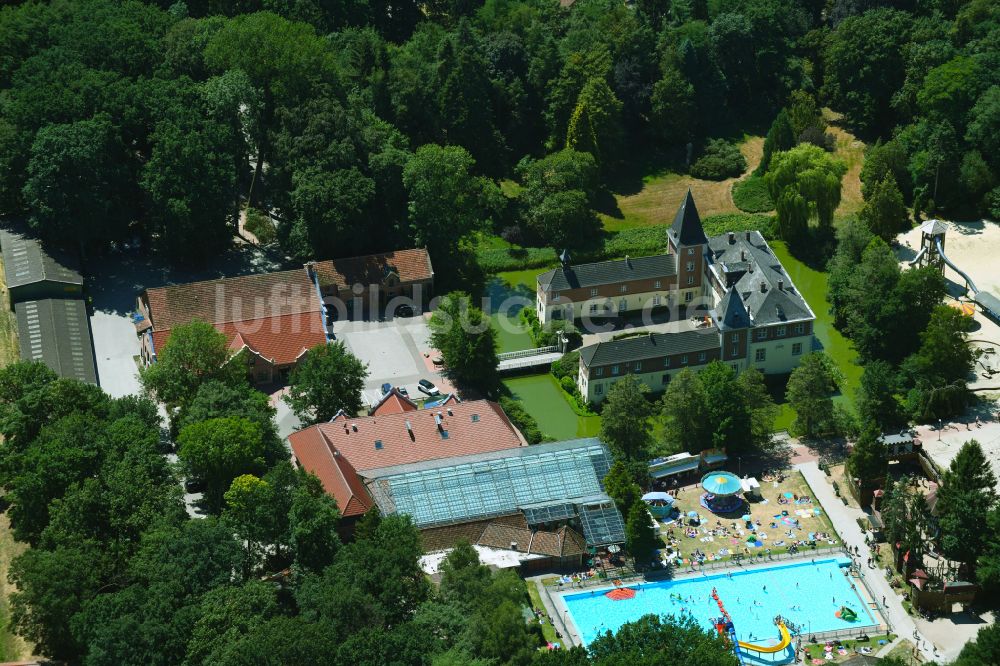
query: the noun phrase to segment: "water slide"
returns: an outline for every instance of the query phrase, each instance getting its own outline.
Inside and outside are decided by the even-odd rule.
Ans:
[[[913,266],[919,263],[924,254],[925,254],[928,248],[924,247],[920,251],[915,257],[914,259],[908,262],[908,266]]]
[[[759,645],[738,640],[732,620],[718,595],[717,590],[713,588],[711,595],[718,605],[722,616],[716,626],[720,633],[726,630],[732,642],[741,649],[770,654],[781,652],[791,644],[791,636],[786,626],[780,619],[777,623],[779,630],[780,637],[777,645]],[[735,651],[741,664],[745,663],[739,649]]]
[[[939,255],[940,255],[947,266],[948,266],[962,277],[966,282],[973,294],[975,296],[979,291],[975,284],[967,274],[957,267],[954,263],[949,260],[947,256],[943,251],[943,247],[940,238],[936,238],[936,243]]]
[[[753,644],[741,641],[738,642],[739,647],[746,650],[750,650],[762,653],[774,653],[781,652],[791,644],[791,635],[783,622],[779,622],[778,627],[780,634],[780,641],[775,645],[769,646]]]

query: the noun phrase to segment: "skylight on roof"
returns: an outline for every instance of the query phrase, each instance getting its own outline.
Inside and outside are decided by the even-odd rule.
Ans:
[[[382,450],[383,448],[383,442],[380,440],[376,440],[374,444],[376,450]]]

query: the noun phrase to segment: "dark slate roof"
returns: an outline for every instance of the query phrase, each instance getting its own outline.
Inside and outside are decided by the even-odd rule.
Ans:
[[[576,265],[566,269],[560,267],[541,274],[537,278],[539,284],[545,288],[557,291],[569,289],[584,288],[635,280],[651,279],[676,275],[676,263],[674,255],[663,254],[657,255]]]
[[[744,329],[750,327],[750,319],[742,300],[739,294],[731,287],[726,293],[714,312],[715,323],[719,328],[724,330],[735,329]]]
[[[79,299],[46,299],[35,301],[26,301],[15,304],[15,308],[22,359],[28,361],[41,361],[62,377],[70,378],[93,384],[98,383],[88,318],[84,302]]]
[[[696,245],[708,243],[690,188],[676,214],[669,233],[676,244],[681,245]]]
[[[706,329],[667,333],[650,333],[627,338],[596,343],[579,350],[580,357],[587,367],[595,365],[607,365],[637,361],[671,355],[713,350],[719,348],[718,332],[714,327]]]
[[[50,254],[37,239],[26,237],[14,231],[0,229],[0,249],[2,253],[8,289],[43,281],[59,282],[77,285],[83,285],[82,275],[77,271],[69,267],[72,263],[69,258],[61,255]]]
[[[712,268],[722,279],[723,284],[733,282],[754,325],[764,325],[803,319],[814,319],[814,315],[801,293],[797,290],[778,259],[759,232],[753,231],[749,235],[745,232],[735,233],[731,243],[727,233],[709,239],[709,256]]]

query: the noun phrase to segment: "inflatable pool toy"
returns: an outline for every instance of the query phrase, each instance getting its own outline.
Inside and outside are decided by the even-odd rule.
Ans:
[[[835,616],[843,620],[850,622],[854,622],[858,620],[857,614],[854,610],[845,606],[842,606],[839,611],[835,612]]]

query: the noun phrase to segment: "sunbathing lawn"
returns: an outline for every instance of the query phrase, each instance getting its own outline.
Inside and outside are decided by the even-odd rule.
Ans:
[[[832,659],[824,659],[825,649],[825,644],[815,644],[803,646],[808,655],[806,663],[818,663],[811,661],[819,658],[819,663],[828,664],[834,664],[846,661],[855,656],[855,648],[859,653],[865,648],[871,649],[870,655],[872,656],[886,645],[892,642],[895,638],[894,634],[869,636],[868,641],[846,640],[833,642]],[[837,648],[838,644],[847,654],[840,654]],[[907,657],[912,646],[910,643],[910,648],[907,648]]]
[[[839,544],[839,537],[826,513],[815,500],[800,504],[779,504],[778,499],[788,493],[801,497],[813,495],[801,472],[785,472],[785,479],[775,487],[775,482],[760,480],[763,501],[750,504],[749,512],[755,522],[760,520],[761,526],[758,530],[763,545],[758,547],[745,543],[749,532],[744,529],[743,521],[717,517],[700,504],[702,490],[699,483],[682,487],[678,493],[676,505],[685,521],[683,526],[675,525],[665,526],[661,523],[660,535],[666,542],[671,528],[677,541],[676,548],[686,564],[697,549],[717,560],[728,560],[731,553],[719,551],[738,549],[738,552],[745,555],[744,548],[748,548],[751,554],[762,553],[769,547],[773,554],[787,552],[787,545],[777,546],[776,541],[788,543],[808,537],[809,532],[826,532]],[[695,539],[685,536],[687,525],[686,515],[691,511],[697,511],[704,521]],[[795,530],[778,522],[778,528],[769,528],[770,523],[777,520],[774,516],[788,510],[789,517],[798,519],[801,527]],[[716,521],[720,521],[723,527],[729,528],[731,536],[710,536],[711,529],[719,527]],[[810,511],[809,516],[797,515],[796,511]],[[818,517],[814,514],[813,508],[820,508],[822,512]],[[736,534],[732,534],[732,527],[735,521],[737,528]],[[789,537],[785,534],[790,528],[795,536]],[[819,540],[817,545],[832,545]],[[801,552],[808,547],[800,547]]]
[[[540,593],[536,585],[533,581],[524,581],[529,595],[532,609],[547,614],[546,610],[540,596]],[[556,636],[556,631],[551,621],[547,621],[540,625],[542,634],[546,642],[551,643],[561,642],[561,639]]]
[[[565,399],[555,379],[550,373],[509,378],[503,382],[515,398],[520,401],[528,413],[536,419],[542,433],[557,440],[563,440],[596,436],[600,430],[600,416],[583,417],[576,414]]]

